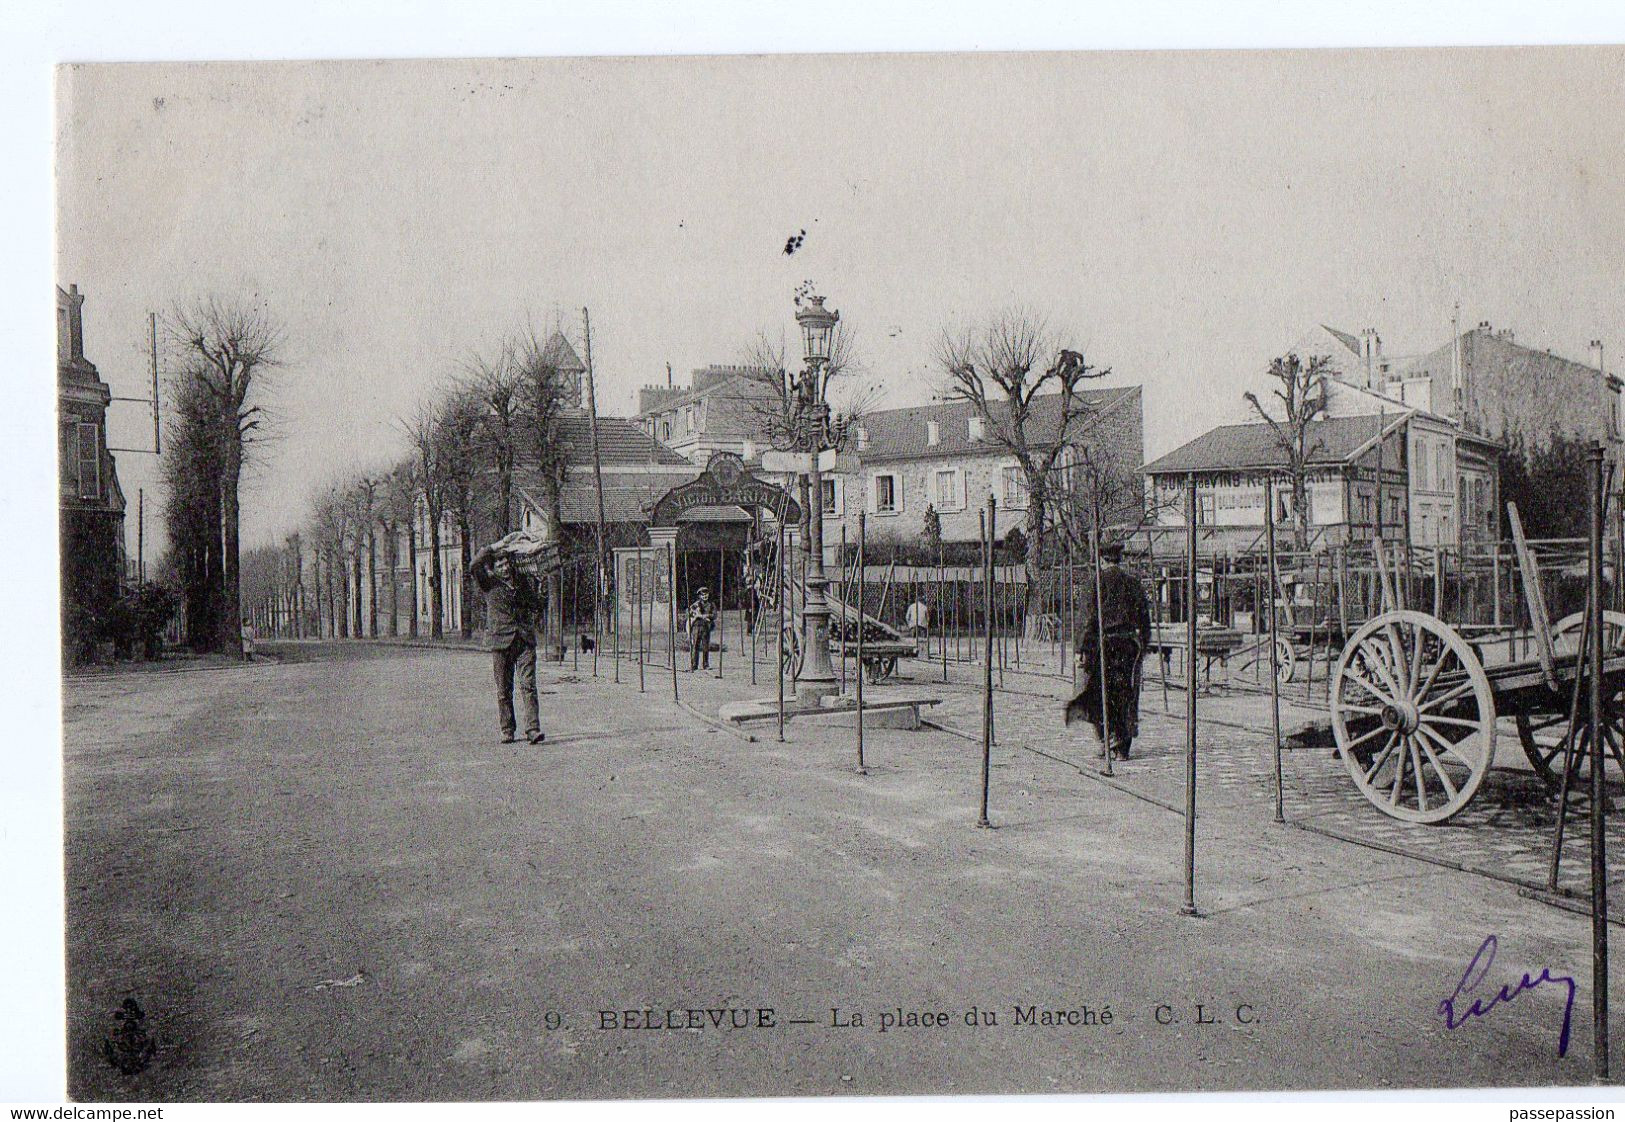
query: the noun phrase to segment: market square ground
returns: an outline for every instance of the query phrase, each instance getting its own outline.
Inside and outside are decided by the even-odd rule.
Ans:
[[[1087,744],[1058,727],[1059,682],[1034,675],[1006,677],[993,769],[992,830],[976,830],[980,747],[945,731],[870,730],[862,777],[849,727],[793,723],[783,745],[768,726],[755,744],[712,729],[669,701],[670,679],[651,669],[641,695],[634,665],[543,668],[544,746],[497,744],[487,659],[463,650],[300,643],[281,662],[190,672],[131,672],[70,679],[65,686],[69,1065],[77,1099],[418,1099],[1262,1089],[1588,1083],[1591,1068],[1589,920],[1521,896],[1512,885],[1270,823],[1268,714],[1256,698],[1204,699],[1196,919],[1180,915],[1182,820],[1177,814],[1183,723],[1148,693],[1140,756],[1110,786],[1070,765],[1093,763]],[[1498,936],[1494,986],[1546,969],[1580,980],[1569,1054],[1557,1056],[1564,1001],[1558,986],[1542,986],[1452,1031],[1438,1013],[1487,935]],[[1339,785],[1340,765],[1319,748],[1290,755],[1288,818],[1358,828],[1380,816]],[[1514,780],[1464,827],[1406,827],[1401,839],[1472,861],[1528,805]],[[124,997],[139,999],[159,1050],[145,1072],[125,1077],[101,1055]],[[973,676],[913,664],[902,687],[943,696],[942,723],[977,728]],[[684,699],[699,709],[770,692],[735,658],[725,680],[683,675]]]

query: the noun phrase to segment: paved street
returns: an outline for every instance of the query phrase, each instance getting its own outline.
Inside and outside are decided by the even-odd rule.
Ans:
[[[1269,823],[1267,712],[1226,699],[1224,724],[1204,728],[1196,918],[1180,915],[1182,818],[1170,812],[1182,726],[1148,690],[1143,753],[1111,787],[1065,764],[1089,752],[1058,729],[1058,681],[1008,675],[993,769],[992,830],[976,830],[980,747],[946,732],[869,731],[869,776],[857,776],[852,730],[835,724],[793,724],[783,745],[768,725],[755,744],[711,729],[669,701],[669,679],[651,670],[644,695],[624,663],[620,685],[567,666],[542,670],[544,747],[497,744],[487,659],[467,652],[335,644],[287,646],[284,664],[71,679],[66,686],[68,1026],[72,1094],[81,1099],[416,1099],[1439,1086],[1587,1082],[1591,1068],[1589,920],[1521,897],[1509,885]],[[1547,983],[1450,1032],[1437,1012],[1488,934],[1500,945],[1480,993],[1545,969],[1580,980],[1569,1055],[1558,1059],[1562,988]],[[99,1055],[124,997],[139,999],[161,1048],[150,1069],[125,1078]],[[732,655],[725,681],[683,675],[684,699],[701,708],[770,692]],[[964,673],[943,688],[918,666],[897,690],[944,695],[943,723],[974,730],[977,700]],[[1315,750],[1292,758],[1300,804],[1341,765]],[[969,1028],[972,1007],[998,1023]]]

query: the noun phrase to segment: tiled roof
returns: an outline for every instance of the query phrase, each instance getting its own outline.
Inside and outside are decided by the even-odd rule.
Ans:
[[[1287,466],[1287,457],[1270,426],[1263,423],[1219,426],[1163,456],[1142,469],[1148,474],[1156,474]],[[1343,464],[1363,447],[1375,440],[1382,425],[1391,430],[1406,420],[1405,416],[1368,415],[1322,419],[1311,426],[1311,462],[1317,464]]]
[[[849,445],[866,462],[925,457],[1002,454],[1005,450],[993,439],[971,440],[968,421],[977,414],[973,406],[963,401],[950,401],[937,404],[871,412],[858,421],[867,439],[862,449]],[[1140,395],[1139,386],[1087,391],[1080,395],[1093,409],[1092,415],[1074,419],[1070,436],[1080,436],[1110,408]],[[1034,399],[1028,420],[1030,436],[1054,434],[1059,425],[1061,413],[1060,394],[1044,394]],[[935,420],[939,427],[939,443],[929,444],[928,424]]]
[[[653,464],[688,465],[689,461],[647,434],[637,421],[628,418],[600,416],[597,421],[601,464],[605,466]],[[584,410],[568,410],[559,416],[557,428],[559,439],[567,445],[567,463],[589,465],[593,462],[590,415]]]

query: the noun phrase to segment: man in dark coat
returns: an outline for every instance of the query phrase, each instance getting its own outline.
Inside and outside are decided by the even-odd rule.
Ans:
[[[502,548],[507,539],[481,549],[472,560],[469,572],[485,596],[487,611],[487,646],[492,652],[502,743],[515,742],[516,723],[513,696],[516,678],[521,698],[526,737],[530,744],[539,744],[546,738],[540,729],[536,677],[537,632],[545,604],[545,589],[536,578],[522,571]]]
[[[1100,757],[1110,751],[1114,759],[1128,759],[1133,736],[1137,735],[1141,656],[1149,645],[1151,634],[1149,603],[1140,580],[1120,567],[1123,548],[1117,543],[1103,543],[1100,549],[1101,558],[1099,616],[1093,580],[1083,589],[1077,648],[1082,678],[1080,691],[1067,703],[1064,720],[1067,725],[1080,718],[1090,723],[1101,742]],[[1102,682],[1099,639],[1103,630],[1105,638],[1105,676]]]
[[[698,589],[697,598],[689,607],[687,618],[691,647],[691,673],[701,669],[709,669],[711,635],[716,619],[716,611],[707,587]]]

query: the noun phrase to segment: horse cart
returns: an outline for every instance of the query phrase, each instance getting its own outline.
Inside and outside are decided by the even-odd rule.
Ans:
[[[1586,670],[1586,612],[1550,624],[1536,560],[1525,540],[1515,506],[1509,509],[1536,657],[1496,661],[1453,626],[1428,613],[1395,607],[1391,586],[1384,585],[1385,610],[1355,629],[1340,653],[1330,688],[1330,714],[1338,751],[1361,795],[1386,814],[1402,821],[1433,824],[1449,820],[1470,804],[1494,762],[1500,720],[1510,717],[1531,767],[1547,783],[1560,784],[1566,767],[1572,789],[1584,789],[1576,780],[1589,776],[1593,755],[1588,735],[1589,693],[1581,679]],[[1625,614],[1603,612],[1603,706],[1598,725],[1608,758],[1625,771]]]

